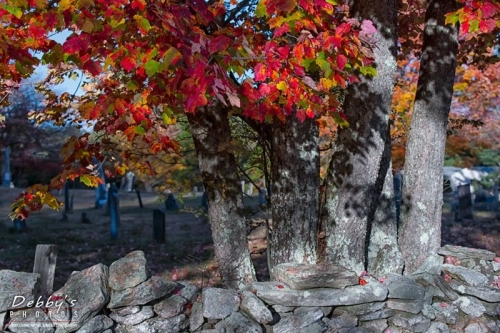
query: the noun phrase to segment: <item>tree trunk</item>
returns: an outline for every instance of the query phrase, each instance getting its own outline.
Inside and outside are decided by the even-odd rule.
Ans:
[[[221,108],[215,107],[209,107],[187,115],[197,154],[200,169],[208,201],[208,215],[211,226],[215,254],[222,280],[226,286],[236,289],[242,289],[247,284],[256,280],[254,269],[251,259],[247,241],[246,224],[241,188],[237,171],[236,161],[232,149],[232,138],[226,111]]]
[[[271,143],[271,202],[273,225],[271,240],[271,266],[286,262],[307,263],[315,263],[317,258],[316,251],[316,243],[319,201],[319,170],[320,166],[319,143],[319,130],[315,119],[306,119],[303,123],[293,115],[286,118],[284,123],[277,120],[272,124]]]
[[[322,223],[325,230],[326,260],[352,269],[359,273],[365,269],[369,230],[369,225],[376,209],[375,201],[379,200],[387,173],[392,171],[388,165],[382,165],[382,156],[385,149],[390,109],[396,68],[397,8],[397,1],[354,0],[351,9],[353,16],[361,20],[368,19],[372,20],[378,31],[375,37],[378,42],[374,50],[377,74],[374,78],[362,77],[360,83],[349,86],[343,109],[350,126],[339,131],[336,140],[325,185],[325,219]],[[391,210],[386,214],[393,214]]]
[[[406,150],[403,187],[403,205],[399,238],[400,246],[406,262],[405,274],[412,273],[434,251],[440,248],[443,181],[443,169],[447,124],[452,96],[456,65],[456,57],[458,46],[458,26],[445,25],[445,14],[457,9],[455,0],[430,0],[427,5],[422,57],[416,96]]]

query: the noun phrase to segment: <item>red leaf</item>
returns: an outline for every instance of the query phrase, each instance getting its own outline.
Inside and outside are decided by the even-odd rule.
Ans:
[[[257,81],[265,81],[266,77],[266,70],[265,66],[261,63],[259,63],[255,66],[254,70],[255,74],[254,80]]]
[[[136,67],[136,63],[134,58],[130,57],[127,56],[123,58],[120,63],[125,70],[125,71],[129,72]]]
[[[496,28],[496,20],[492,19],[486,19],[488,20],[484,20],[480,21],[479,26],[479,28],[482,32],[487,33],[491,32],[492,30]]]
[[[282,289],[285,287],[282,285],[277,285],[277,288]]]
[[[274,32],[274,37],[279,37],[288,32],[289,31],[289,27],[288,23],[284,23],[281,27],[276,28]]]
[[[83,69],[89,72],[94,76],[95,76],[99,75],[102,71],[102,68],[99,62],[91,60],[89,60],[84,64]]]
[[[338,54],[337,57],[337,65],[339,69],[339,70],[343,70],[347,62],[347,58],[343,55],[342,54]]]
[[[367,284],[367,281],[365,279],[361,278],[359,280],[359,284],[363,286]]]
[[[214,53],[219,52],[224,50],[228,47],[230,42],[230,38],[226,36],[222,35],[213,39],[210,43],[209,47],[209,51],[210,53]]]
[[[208,102],[207,98],[202,94],[197,94],[199,95],[192,95],[187,99],[186,104],[186,112],[190,112],[191,113],[196,111],[196,109],[202,106],[205,106]]]
[[[146,2],[143,0],[133,0],[131,4],[131,7],[134,9],[143,10],[146,6]]]
[[[347,33],[350,32],[351,28],[351,25],[347,23],[342,23],[342,24],[338,26],[335,32],[336,35],[342,36],[342,35]]]
[[[489,18],[494,16],[497,10],[497,9],[494,4],[493,4],[489,2],[485,2],[482,6],[481,8],[482,12],[482,18],[484,19]]]
[[[74,54],[87,49],[88,45],[88,41],[86,37],[84,37],[88,35],[80,34],[80,35],[72,37],[66,40],[64,44],[62,45],[62,49],[64,53]]]

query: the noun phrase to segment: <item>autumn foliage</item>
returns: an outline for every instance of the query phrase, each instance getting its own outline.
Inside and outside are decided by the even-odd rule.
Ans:
[[[347,85],[358,81],[357,75],[376,76],[371,49],[377,42],[371,38],[376,29],[370,21],[359,22],[346,16],[347,6],[334,0],[247,0],[230,2],[193,0],[184,1],[106,0],[12,0],[0,3],[0,103],[7,103],[7,95],[34,72],[36,66],[43,64],[49,67],[48,77],[36,88],[46,97],[46,110],[35,117],[38,122],[51,121],[56,124],[73,123],[81,126],[88,124],[101,134],[98,141],[87,135],[70,139],[62,150],[66,169],[48,185],[28,188],[14,205],[14,214],[24,218],[44,204],[57,209],[59,204],[49,191],[61,188],[66,180],[79,178],[89,185],[95,185],[101,181],[92,169],[92,156],[102,160],[104,150],[116,143],[110,137],[117,133],[130,142],[141,141],[151,154],[179,150],[179,145],[169,134],[168,128],[179,114],[201,112],[204,106],[220,104],[230,108],[231,112],[259,122],[279,121],[293,115],[302,119],[329,116],[346,126],[340,106],[339,94]],[[464,48],[480,39],[489,38],[499,29],[500,4],[490,1],[463,1],[464,7],[447,17],[448,22],[460,22],[464,36]],[[58,95],[51,90],[51,86],[74,74],[77,69],[91,79],[83,85],[84,96],[67,93]],[[62,44],[54,41],[50,35],[66,30],[72,32]],[[402,46],[417,42],[418,38],[409,27]],[[419,1],[408,1],[400,12],[409,12],[421,5]],[[404,122],[403,106],[399,108],[395,122]],[[418,16],[407,20],[407,27],[418,26]],[[110,172],[124,173],[124,168],[117,162]],[[404,102],[412,97],[406,92],[397,92]],[[477,54],[464,53],[464,57],[473,61]],[[414,64],[409,62],[403,65],[411,71]]]

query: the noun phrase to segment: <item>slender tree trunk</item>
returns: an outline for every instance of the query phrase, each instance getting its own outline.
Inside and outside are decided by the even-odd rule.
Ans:
[[[379,200],[382,191],[386,173],[392,172],[389,165],[382,165],[382,158],[388,133],[390,107],[396,69],[397,1],[354,0],[350,8],[353,16],[359,19],[371,19],[378,31],[376,35],[377,46],[374,50],[377,73],[375,78],[362,78],[359,84],[350,85],[343,109],[350,126],[342,129],[338,133],[325,185],[325,208],[323,225],[325,233],[326,259],[354,270],[359,273],[365,269],[367,262],[366,255],[370,224],[376,208],[374,201]],[[391,210],[386,214],[393,214]]]
[[[211,227],[215,253],[222,279],[226,286],[236,289],[242,289],[247,284],[256,280],[254,269],[250,256],[246,233],[246,224],[240,183],[237,171],[236,161],[232,151],[232,138],[226,111],[221,108],[215,107],[208,107],[187,116],[190,126],[199,163],[200,170],[208,200],[208,214]]]
[[[319,170],[320,166],[319,143],[319,130],[315,119],[306,119],[303,123],[293,115],[286,118],[284,123],[276,120],[272,127],[271,140],[271,176],[272,180],[271,193],[271,203],[273,223],[273,228],[271,238],[271,266],[286,262],[307,263],[315,263],[317,258],[316,251],[316,242],[319,202]]]
[[[403,205],[399,241],[402,252],[407,264],[405,270],[405,275],[413,272],[428,256],[432,252],[440,248],[443,181],[443,169],[447,124],[452,96],[456,65],[456,56],[458,48],[458,26],[445,25],[445,14],[457,9],[455,0],[430,0],[427,5],[422,57],[416,96],[406,150],[403,187]]]

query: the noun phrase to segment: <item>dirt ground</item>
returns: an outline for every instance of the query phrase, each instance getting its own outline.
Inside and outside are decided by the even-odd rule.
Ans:
[[[27,220],[27,229],[22,232],[15,231],[11,220],[7,217],[10,210],[10,205],[21,190],[0,188],[0,269],[32,272],[36,244],[57,244],[59,249],[54,287],[55,291],[65,283],[73,271],[84,269],[98,263],[109,265],[114,261],[135,250],[144,250],[152,274],[176,280],[187,280],[201,287],[220,284],[213,252],[210,227],[203,215],[196,212],[201,204],[201,197],[185,198],[183,203],[184,207],[180,212],[166,212],[166,244],[157,244],[153,242],[153,209],[164,209],[164,205],[154,193],[141,193],[144,208],[140,209],[136,193],[120,192],[120,217],[119,236],[117,240],[110,240],[110,218],[105,209],[94,209],[94,190],[70,190],[74,197],[74,212],[68,215],[68,221],[63,221],[62,213],[45,208],[40,212],[33,213]],[[473,221],[455,222],[449,204],[444,205],[442,243],[487,249],[500,255],[500,220],[495,212],[475,211]],[[256,215],[249,215],[249,244],[259,280],[264,280],[268,278],[266,259],[266,228],[262,221],[262,212]],[[257,198],[245,198],[245,204],[256,210]],[[82,212],[86,212],[91,223],[82,223]],[[63,196],[59,195],[59,200],[63,201]]]

